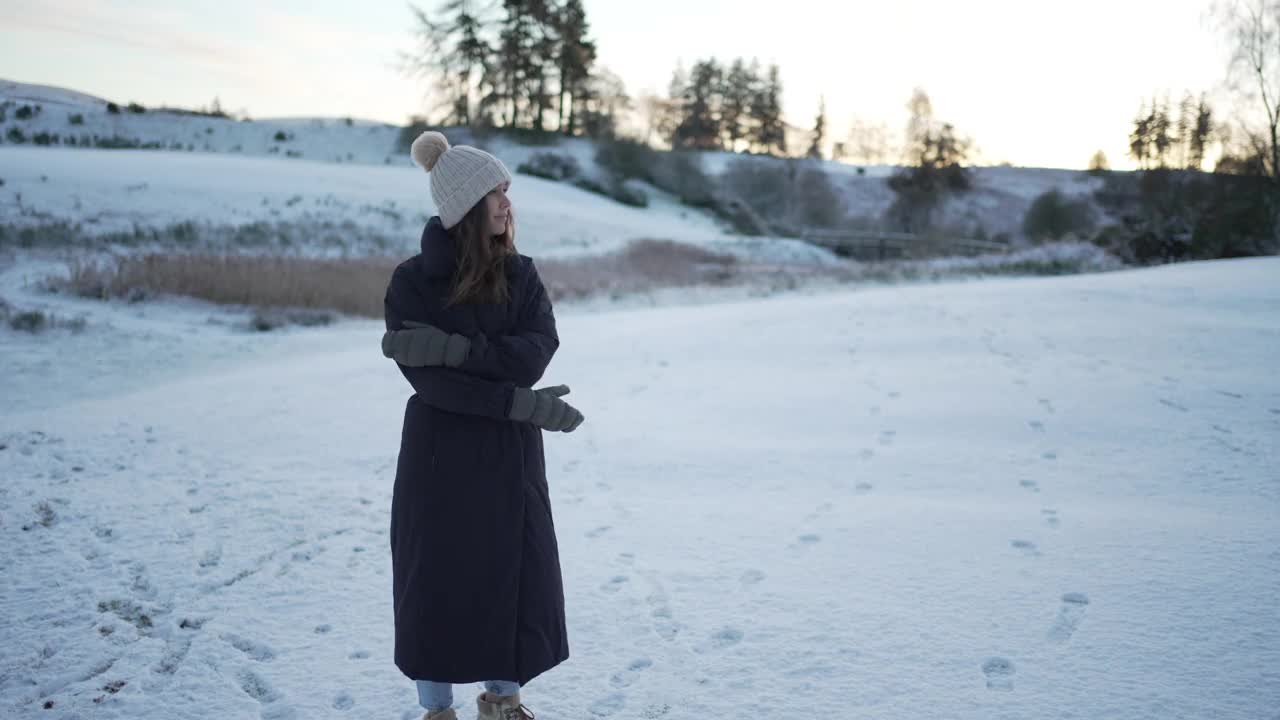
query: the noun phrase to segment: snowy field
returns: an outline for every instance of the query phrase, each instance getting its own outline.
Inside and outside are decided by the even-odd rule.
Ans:
[[[524,699],[541,720],[833,717],[900,718],[1275,718],[1280,700],[1280,259],[1264,258],[1050,279],[1015,279],[788,296],[758,301],[596,312],[557,308],[563,344],[545,382],[569,384],[588,421],[575,434],[547,436],[548,472],[562,553],[572,658],[528,686]],[[197,303],[113,304],[57,299],[92,314],[84,333],[0,334],[0,579],[0,716],[20,718],[417,718],[415,693],[393,665],[388,509],[402,415],[410,387],[378,351],[381,323],[349,320],[328,328],[250,335],[227,324],[224,311]],[[473,688],[458,687],[458,704],[474,714]],[[11,300],[28,292],[7,278]]]

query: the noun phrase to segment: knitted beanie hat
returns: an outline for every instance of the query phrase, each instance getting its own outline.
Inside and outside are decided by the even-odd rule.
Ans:
[[[435,131],[427,131],[420,134],[411,145],[411,156],[414,162],[430,174],[431,193],[444,228],[448,229],[460,222],[467,212],[486,195],[504,182],[510,182],[512,178],[504,164],[494,156],[477,148],[463,145],[451,146],[444,135]]]

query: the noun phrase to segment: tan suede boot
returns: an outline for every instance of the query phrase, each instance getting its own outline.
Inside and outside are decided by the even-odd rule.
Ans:
[[[477,697],[478,715],[478,720],[534,720],[534,714],[521,704],[519,694],[511,696],[504,696],[494,695],[486,691]]]
[[[457,720],[455,711],[451,708],[447,708],[445,709],[429,712],[423,715],[423,720]]]

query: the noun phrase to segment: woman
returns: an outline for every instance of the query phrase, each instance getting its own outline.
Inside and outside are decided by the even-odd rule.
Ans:
[[[484,681],[487,689],[476,699],[481,720],[523,720],[534,717],[520,702],[520,687],[568,657],[561,572],[546,479],[541,430],[572,432],[582,421],[582,414],[559,398],[570,391],[565,385],[533,391],[559,344],[551,305],[531,259],[515,252],[512,207],[506,195],[512,177],[498,159],[472,146],[451,146],[441,133],[425,132],[412,143],[411,156],[430,176],[432,195],[439,212],[424,228],[420,253],[395,268],[385,298],[384,355],[394,358],[415,392],[407,401],[392,504],[391,530],[396,664],[415,684],[429,720],[454,720],[452,684]]]

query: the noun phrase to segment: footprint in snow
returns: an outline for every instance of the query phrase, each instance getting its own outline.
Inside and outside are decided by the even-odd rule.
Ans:
[[[1060,520],[1055,509],[1047,508],[1041,509],[1041,515],[1044,516],[1046,522],[1050,527],[1055,528],[1059,527],[1060,523]]]
[[[265,662],[273,660],[276,655],[275,651],[267,645],[229,633],[220,634],[220,638],[255,661]]]
[[[632,661],[625,670],[616,673],[612,676],[610,681],[615,687],[624,688],[630,686],[635,680],[637,675],[653,665],[652,661],[647,658],[639,658]]]
[[[765,578],[765,573],[757,569],[747,569],[740,577],[740,582],[744,585],[750,585],[755,584],[761,581]]]
[[[625,706],[625,695],[621,693],[612,693],[596,701],[589,707],[589,711],[592,715],[600,717],[606,717],[615,714]]]
[[[1078,628],[1084,617],[1086,607],[1089,603],[1087,596],[1082,593],[1073,592],[1062,595],[1062,604],[1058,615],[1047,634],[1049,641],[1060,644],[1067,642]]]
[[[1039,432],[1045,432],[1045,427],[1042,421],[1036,420],[1028,421],[1028,425],[1033,429]]]
[[[617,575],[612,578],[600,588],[602,591],[612,593],[616,592],[628,581],[628,577],[623,575]]]
[[[347,710],[353,707],[355,703],[354,699],[346,692],[340,692],[334,699],[332,703],[332,708],[339,710]]]
[[[1020,481],[1019,482],[1020,486],[1024,488],[1033,492],[1040,492],[1040,490],[1037,482],[1033,480],[1025,479]]]
[[[859,494],[863,494],[868,492],[873,489],[873,484],[866,482],[858,482],[855,486],[855,493]]]
[[[992,657],[983,662],[982,670],[986,679],[986,684],[988,689],[1008,692],[1013,690],[1013,676],[1015,672],[1014,664],[1008,659],[1001,657]]]
[[[586,537],[594,539],[599,537],[610,530],[611,530],[611,526],[599,526],[585,533]]]
[[[1016,549],[1021,550],[1025,555],[1032,556],[1038,556],[1040,554],[1035,543],[1027,540],[1019,539],[1015,539],[1010,541],[1011,546]]]
[[[744,635],[741,630],[731,626],[726,626],[715,632],[694,650],[701,653],[722,650],[737,644],[743,639]]]

